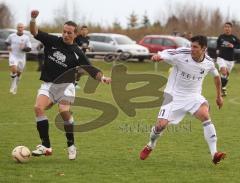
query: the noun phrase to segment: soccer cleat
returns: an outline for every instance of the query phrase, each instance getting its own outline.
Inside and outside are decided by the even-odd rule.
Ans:
[[[9,92],[13,94],[14,90],[14,88],[12,86],[9,91]]]
[[[140,158],[141,160],[145,160],[150,154],[152,152],[152,148],[147,145],[148,146],[143,147],[145,148],[140,152]]]
[[[9,91],[11,93],[14,95],[17,93],[17,87],[13,88],[15,87],[11,87]]]
[[[72,146],[68,147],[68,156],[69,160],[75,160],[76,158],[77,153],[76,148],[74,145],[70,145]]]
[[[17,87],[15,87],[12,93],[13,95],[17,94]]]
[[[216,165],[222,160],[226,157],[226,153],[220,152],[216,152],[214,155],[212,162]]]
[[[43,155],[47,156],[52,155],[52,148],[48,148],[42,145],[38,145],[36,148],[36,150],[32,151],[32,155],[35,156],[39,156]]]

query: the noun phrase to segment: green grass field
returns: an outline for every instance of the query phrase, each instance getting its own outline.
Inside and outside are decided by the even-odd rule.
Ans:
[[[33,107],[37,91],[40,85],[39,74],[36,70],[37,66],[35,62],[29,62],[20,83],[17,95],[9,95],[9,72],[6,60],[0,60],[0,137],[0,183],[15,182],[70,182],[80,182],[84,183],[93,182],[103,183],[134,182],[145,183],[202,182],[206,183],[215,182],[231,182],[235,183],[240,182],[239,128],[240,80],[239,74],[240,66],[236,66],[230,78],[229,91],[223,109],[218,110],[215,101],[215,90],[211,76],[206,78],[204,85],[204,95],[211,104],[211,115],[217,131],[218,139],[218,149],[227,152],[227,159],[217,166],[212,165],[208,148],[203,136],[203,132],[201,124],[191,116],[187,116],[179,126],[169,128],[159,142],[157,147],[148,159],[144,161],[139,160],[139,152],[148,141],[150,127],[155,123],[159,107],[144,109],[138,109],[135,117],[130,117],[120,110],[113,98],[111,91],[111,86],[105,85],[99,86],[94,94],[87,94],[82,91],[86,77],[81,82],[81,89],[77,91],[77,95],[86,98],[90,98],[109,103],[118,108],[119,113],[116,119],[107,125],[91,131],[82,133],[76,133],[75,138],[78,151],[78,158],[74,161],[68,161],[67,156],[65,137],[64,133],[55,126],[54,121],[57,111],[56,105],[47,112],[50,123],[50,134],[53,151],[53,155],[49,157],[32,157],[27,164],[16,164],[11,157],[11,151],[15,146],[24,145],[32,150],[40,142],[36,128]],[[154,69],[154,64],[149,62],[144,63],[130,62],[125,64],[129,73],[147,73],[167,75],[167,67],[163,64],[158,64],[158,73]],[[97,117],[101,112],[90,108],[74,107],[75,120],[84,123]],[[109,76],[112,64],[97,61],[92,63],[102,69]]]

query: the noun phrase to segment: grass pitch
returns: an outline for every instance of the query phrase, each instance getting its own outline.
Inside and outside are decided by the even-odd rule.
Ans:
[[[155,123],[159,107],[144,109],[137,109],[136,116],[130,117],[125,114],[114,101],[111,90],[111,86],[105,85],[98,86],[95,93],[89,94],[83,92],[86,76],[81,82],[81,89],[76,92],[79,97],[88,98],[108,103],[116,107],[119,112],[115,120],[105,126],[88,132],[76,133],[75,138],[78,151],[78,158],[74,161],[67,160],[66,142],[64,133],[55,126],[54,121],[57,111],[56,106],[46,112],[50,122],[50,136],[53,149],[53,155],[49,157],[32,157],[27,164],[16,164],[11,157],[11,151],[15,146],[24,145],[32,150],[40,142],[36,128],[33,107],[38,89],[40,85],[39,74],[36,70],[37,66],[36,62],[28,62],[27,67],[20,82],[18,93],[14,96],[9,93],[9,72],[6,60],[0,60],[0,67],[0,137],[0,182],[4,183],[13,182],[81,182],[85,183],[92,182],[106,183],[131,182],[147,183],[200,182],[208,183],[213,182],[240,182],[239,129],[240,124],[239,113],[240,98],[239,94],[240,88],[239,65],[236,66],[231,75],[228,92],[223,109],[218,110],[215,101],[215,90],[212,77],[206,77],[203,93],[211,105],[211,117],[216,127],[218,139],[218,149],[227,153],[227,159],[215,167],[211,162],[210,154],[204,138],[201,123],[188,115],[179,125],[169,127],[162,138],[158,141],[158,145],[149,158],[144,161],[139,160],[139,152],[148,141],[150,127]],[[144,63],[131,62],[123,64],[128,68],[128,73],[147,73],[167,75],[168,67],[164,64],[155,65],[149,62]],[[85,123],[97,117],[102,113],[92,108],[72,107],[76,122]],[[92,63],[103,70],[105,74],[109,76],[113,64],[95,61]]]

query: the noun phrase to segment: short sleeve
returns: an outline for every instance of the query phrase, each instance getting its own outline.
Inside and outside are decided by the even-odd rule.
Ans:
[[[215,77],[220,75],[219,74],[219,73],[217,69],[214,64],[213,62],[212,66],[209,71],[210,74]]]
[[[182,54],[190,54],[190,49],[186,48],[180,48],[176,49],[168,49],[158,53],[164,61],[165,62],[172,65],[177,65],[177,61],[179,57],[181,57]]]

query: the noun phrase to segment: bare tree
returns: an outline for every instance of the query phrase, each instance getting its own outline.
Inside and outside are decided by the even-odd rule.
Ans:
[[[59,8],[55,10],[54,26],[58,29],[61,30],[63,24],[69,19],[69,15],[68,6],[67,0],[65,0],[62,6],[62,7]]]
[[[4,28],[11,27],[13,24],[13,16],[9,8],[6,4],[2,3],[0,5],[0,28]]]
[[[223,17],[219,9],[215,9],[212,13],[210,19],[210,23],[209,27],[210,27],[212,28],[208,31],[212,34],[210,35],[217,35],[221,33],[222,32],[223,20],[224,22]]]

